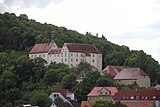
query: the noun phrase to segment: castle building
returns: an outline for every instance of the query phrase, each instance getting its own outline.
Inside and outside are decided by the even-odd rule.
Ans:
[[[70,67],[75,67],[79,65],[81,61],[82,62],[86,62],[90,64],[90,65],[96,67],[100,72],[102,69],[102,55],[100,51],[95,47],[96,46],[92,44],[88,44],[72,43],[64,43],[63,47],[62,48],[58,48],[56,44],[52,38],[51,43],[49,43],[35,44],[33,48],[31,50],[29,54],[29,56],[32,60],[33,59],[37,57],[40,57],[46,60],[48,65],[49,64],[52,62],[61,63],[63,63],[69,66]]]

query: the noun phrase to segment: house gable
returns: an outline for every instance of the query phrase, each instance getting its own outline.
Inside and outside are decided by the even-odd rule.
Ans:
[[[103,88],[102,89],[98,91],[98,93],[103,95],[104,94],[110,95],[108,94],[112,93],[108,90],[109,89]]]

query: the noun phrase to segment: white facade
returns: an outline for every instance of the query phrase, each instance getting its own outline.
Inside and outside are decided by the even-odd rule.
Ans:
[[[70,98],[70,100],[75,100],[75,98],[74,93],[66,93],[66,96],[64,96],[60,93],[58,92],[54,92],[49,96],[52,100],[52,102],[54,102],[56,98],[61,98],[64,102],[68,99],[65,98]]]
[[[83,52],[75,52],[69,51],[68,47],[67,49],[67,44],[64,44],[60,52],[55,53],[50,51],[54,50],[53,51],[57,49],[59,49],[55,43],[52,44],[54,45],[52,45],[50,50],[48,52],[42,53],[30,53],[29,56],[32,60],[33,59],[37,57],[40,57],[46,60],[48,64],[52,63],[50,62],[63,63],[69,66],[70,67],[75,67],[79,65],[81,61],[82,62],[86,62],[90,64],[92,66],[96,67],[98,71],[102,72],[102,54],[98,53],[89,53],[87,54]]]

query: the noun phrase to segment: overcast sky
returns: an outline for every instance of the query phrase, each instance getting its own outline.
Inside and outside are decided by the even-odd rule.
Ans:
[[[85,34],[86,32],[90,32],[95,35],[97,32],[101,37],[102,33],[108,40],[112,42],[120,45],[124,45],[128,46],[131,50],[144,50],[148,54],[153,55],[151,56],[160,62],[160,0],[0,0],[0,12],[3,13],[7,11],[15,13],[18,15],[23,13],[28,15],[29,19],[35,19],[36,21],[44,23],[44,22],[52,24],[59,26],[63,26],[69,29],[78,31],[79,32]]]

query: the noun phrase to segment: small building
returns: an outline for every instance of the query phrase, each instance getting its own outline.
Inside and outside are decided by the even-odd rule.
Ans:
[[[118,91],[116,87],[94,87],[91,92],[87,95],[87,100],[90,101],[105,100],[113,100],[113,95],[114,97],[115,93],[119,92]]]
[[[53,103],[52,104],[50,107],[80,107],[80,105],[75,98],[75,97],[74,93],[71,92],[67,89],[55,89],[50,95],[49,97],[51,98]]]
[[[151,81],[149,76],[143,71],[139,68],[126,68],[124,69],[117,74],[114,78],[114,80],[116,80],[122,84],[128,85],[129,84],[136,84],[140,87],[142,87],[149,88],[150,86],[150,81]]]
[[[69,100],[67,99],[71,100],[75,100],[75,97],[74,93],[71,92],[67,89],[57,89],[53,91],[49,97],[51,98],[53,102],[54,102],[56,98],[60,98],[64,101]]]
[[[122,69],[127,68],[124,66],[117,66],[109,65],[105,68],[104,68],[102,72],[103,72],[103,75],[107,75],[105,76],[109,77],[113,79]]]

